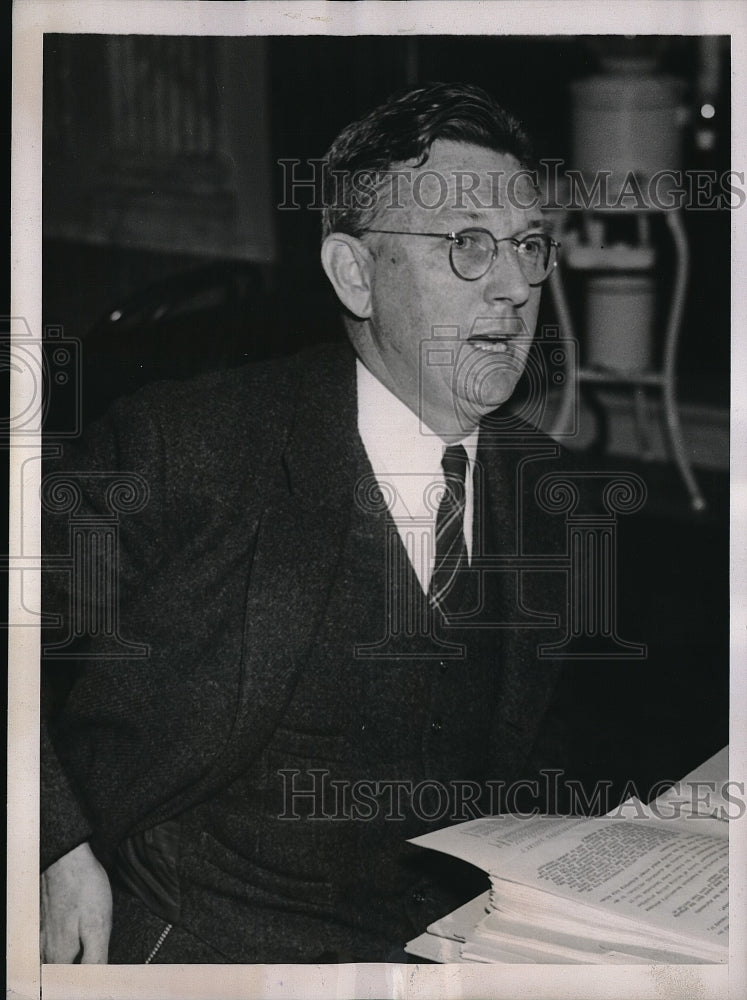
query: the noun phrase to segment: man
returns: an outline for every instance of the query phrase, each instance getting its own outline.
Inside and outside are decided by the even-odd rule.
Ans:
[[[107,474],[116,467],[140,477],[149,500],[140,512],[120,518],[117,576],[121,633],[147,646],[148,658],[107,658],[99,631],[78,645],[79,668],[61,707],[52,703],[43,770],[42,951],[49,962],[124,962],[291,962],[399,960],[403,942],[475,891],[462,868],[430,871],[433,861],[404,842],[433,824],[466,817],[464,798],[482,809],[486,787],[525,778],[537,764],[558,667],[536,653],[563,601],[551,589],[559,574],[487,571],[491,554],[560,553],[565,527],[537,506],[533,486],[559,455],[557,445],[503,410],[525,366],[538,315],[541,286],[554,267],[556,246],[546,232],[528,174],[529,146],[518,124],[477,87],[434,84],[397,97],[343,131],[329,151],[322,264],[343,309],[350,348],[323,348],[293,359],[152,387],[121,403],[88,434],[85,458],[74,454],[48,480],[48,493],[80,472],[79,516],[105,509]],[[47,518],[45,553],[65,551],[70,507]],[[58,607],[50,571],[48,609]]]

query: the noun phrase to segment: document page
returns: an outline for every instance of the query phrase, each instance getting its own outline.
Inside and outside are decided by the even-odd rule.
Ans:
[[[615,818],[500,817],[475,821],[417,838],[414,843],[446,852],[483,868],[495,879],[507,880],[604,911],[622,923],[630,921],[659,927],[667,936],[675,935],[726,947],[728,940],[728,842],[720,838],[668,828],[667,823],[643,814],[639,819]]]
[[[432,832],[411,840],[411,843],[455,856],[482,869],[492,876],[505,877],[514,858],[530,852],[538,852],[542,859],[548,861],[557,856],[558,850],[555,841],[571,836],[574,828],[590,823],[588,818],[549,817],[543,816],[526,817],[505,815],[471,821]]]

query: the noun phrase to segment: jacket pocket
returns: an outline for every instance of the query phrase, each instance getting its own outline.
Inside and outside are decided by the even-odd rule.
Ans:
[[[181,837],[181,820],[177,818],[166,821],[156,826],[129,836],[119,846],[115,862],[118,876],[131,892],[138,897],[150,911],[163,919],[169,925],[178,921],[181,908],[181,890],[178,867]]]

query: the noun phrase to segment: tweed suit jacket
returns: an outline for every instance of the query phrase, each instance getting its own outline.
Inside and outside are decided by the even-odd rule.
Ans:
[[[64,661],[52,658],[44,668],[51,682],[42,735],[42,868],[88,838],[105,862],[125,837],[179,814],[229,783],[268,741],[282,717],[322,618],[351,513],[362,444],[357,432],[354,355],[347,345],[321,348],[293,358],[207,375],[190,382],[158,384],[117,403],[107,417],[92,428],[83,448],[71,448],[47,472],[81,479],[87,512],[103,510],[106,476],[90,475],[118,469],[137,473],[147,485],[148,502],[141,512],[119,516],[116,572],[119,590],[119,629],[123,638],[147,646],[147,657],[107,658],[99,637],[86,637],[76,646],[74,676],[58,694]],[[540,511],[533,499],[534,482],[545,470],[557,470],[558,445],[520,424],[508,447],[480,447],[501,551],[559,553],[564,547],[564,524]],[[521,628],[503,630],[502,677],[495,712],[494,769],[509,778],[524,774],[536,751],[558,675],[557,661],[537,659],[537,644],[554,636],[534,628],[531,614]],[[506,574],[506,602],[558,613],[563,599],[557,573],[518,583],[515,574]],[[65,632],[69,603],[64,572],[44,572],[44,608],[62,624],[44,637],[49,643]],[[66,555],[71,545],[67,515],[45,516],[43,550],[46,556]]]

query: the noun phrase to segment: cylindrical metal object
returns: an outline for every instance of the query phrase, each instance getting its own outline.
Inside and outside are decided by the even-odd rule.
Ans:
[[[612,191],[620,187],[631,171],[641,178],[649,178],[660,172],[680,169],[682,160],[682,128],[685,113],[682,103],[684,86],[681,80],[663,75],[641,76],[623,73],[597,75],[574,83],[571,87],[573,106],[573,166],[587,176],[592,177],[602,171],[611,171],[610,187]]]
[[[588,282],[586,360],[589,367],[616,371],[622,373],[635,373],[650,369],[652,361],[652,339],[655,286],[651,276],[622,274],[591,277]]]

